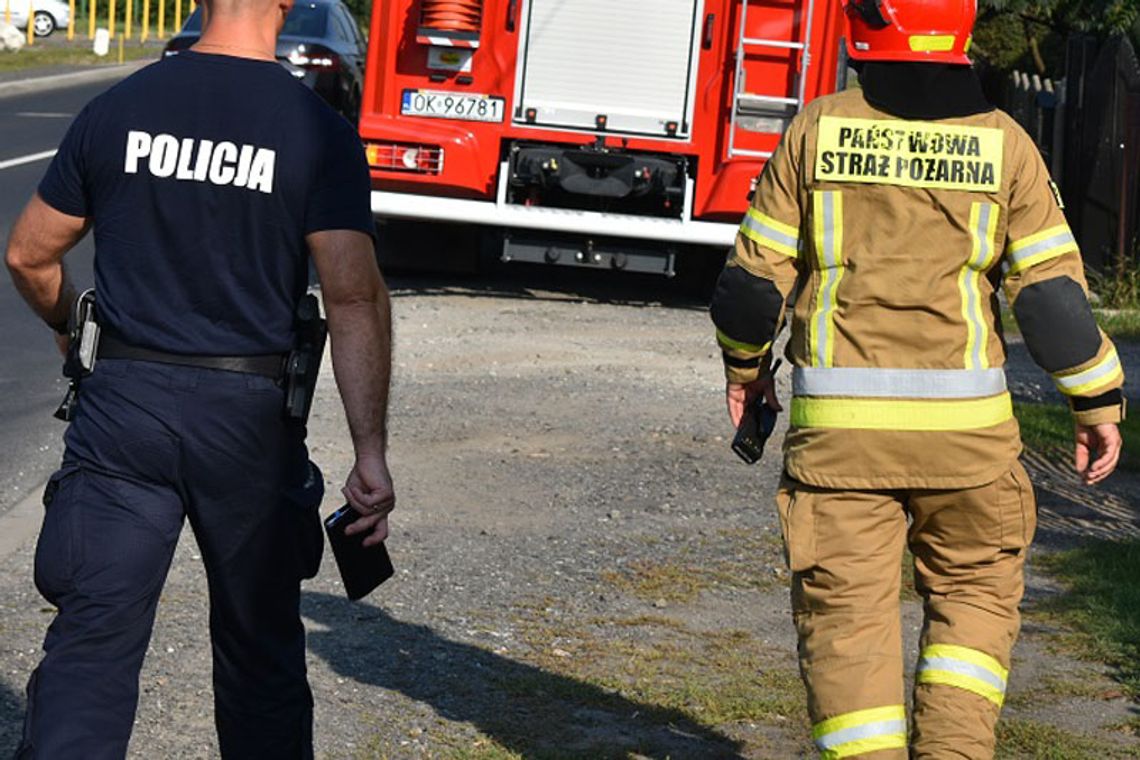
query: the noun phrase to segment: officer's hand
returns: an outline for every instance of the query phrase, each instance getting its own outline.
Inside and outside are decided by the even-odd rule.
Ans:
[[[771,374],[765,374],[756,380],[748,384],[726,383],[726,399],[729,416],[734,428],[738,427],[746,409],[758,395],[763,395],[766,404],[771,408],[777,411],[782,411],[782,407],[779,402],[776,394],[774,378]]]
[[[1082,477],[1085,485],[1093,485],[1107,478],[1115,469],[1119,459],[1122,447],[1122,438],[1116,423],[1103,423],[1095,425],[1077,425],[1075,433],[1076,442],[1075,451],[1075,469]],[[1090,465],[1090,458],[1095,450],[1097,457]]]
[[[344,487],[342,493],[348,503],[363,516],[346,527],[346,535],[369,533],[362,543],[366,546],[373,546],[385,540],[388,535],[388,515],[395,506],[394,488],[385,457],[381,455],[358,455]]]

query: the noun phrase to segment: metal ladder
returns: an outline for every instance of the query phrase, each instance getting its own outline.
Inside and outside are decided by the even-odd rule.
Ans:
[[[799,14],[800,28],[803,36],[799,41],[790,41],[746,37],[749,0],[741,0],[741,9],[738,42],[736,50],[734,86],[727,153],[727,158],[743,157],[767,159],[772,155],[770,151],[749,150],[736,147],[737,122],[742,104],[773,104],[783,106],[794,106],[797,114],[804,104],[808,68],[811,60],[810,47],[815,0],[799,0],[796,10]],[[754,93],[745,90],[744,58],[752,49],[777,48],[802,51],[795,96]]]

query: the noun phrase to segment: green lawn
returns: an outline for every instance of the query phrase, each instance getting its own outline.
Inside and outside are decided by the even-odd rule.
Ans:
[[[1099,310],[1095,312],[1098,322],[1103,330],[1109,335],[1114,338],[1130,340],[1140,340],[1140,310],[1129,309],[1121,310]]]
[[[0,52],[0,71],[9,71],[57,66],[102,65],[114,64],[118,62],[118,50],[117,41],[112,41],[110,52],[105,57],[98,57],[91,50],[90,43],[63,46],[54,44],[34,44],[17,52],[10,51]],[[147,58],[157,59],[161,53],[158,47],[151,45],[143,46],[136,42],[124,43],[124,61],[131,61]]]
[[[1041,604],[1037,611],[1056,618],[1074,631],[1067,639],[1070,648],[1083,657],[1108,664],[1115,669],[1115,676],[1133,698],[1140,698],[1140,582],[1140,540],[1120,541],[1089,541],[1078,549],[1050,554],[1040,553],[1033,558],[1037,565],[1064,583],[1067,591]]]

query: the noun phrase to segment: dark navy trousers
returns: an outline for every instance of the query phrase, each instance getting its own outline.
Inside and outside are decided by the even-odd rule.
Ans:
[[[224,758],[312,758],[312,697],[306,680],[304,631],[299,612],[300,581],[317,573],[324,542],[317,509],[323,494],[322,476],[308,460],[303,428],[283,419],[283,392],[269,377],[124,360],[101,360],[82,386],[77,415],[65,434],[66,453],[45,494],[45,517],[35,556],[35,585],[59,611],[46,635],[43,658],[28,683],[28,710],[18,758],[108,760],[125,756],[137,705],[139,673],[149,642],[157,604],[185,517],[195,533],[208,579],[216,726]]]

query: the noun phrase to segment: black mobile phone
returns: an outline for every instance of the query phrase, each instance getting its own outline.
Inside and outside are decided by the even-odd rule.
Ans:
[[[762,395],[756,398],[746,409],[732,443],[732,449],[746,463],[753,464],[761,459],[765,444],[775,427],[778,413],[765,403]]]
[[[344,586],[346,594],[350,600],[359,600],[370,593],[381,584],[394,575],[394,569],[384,543],[367,547],[362,544],[367,534],[345,535],[345,528],[361,515],[347,503],[327,517],[324,524]]]

